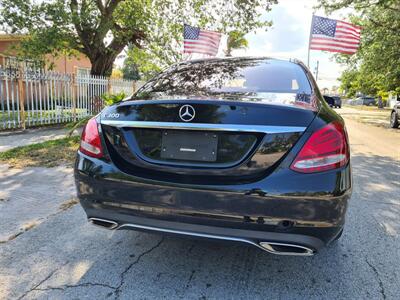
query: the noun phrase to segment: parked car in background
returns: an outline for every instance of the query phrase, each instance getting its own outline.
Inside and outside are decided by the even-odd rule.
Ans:
[[[264,58],[235,58],[195,60],[178,64],[161,73],[149,81],[130,98],[108,107],[88,122],[83,132],[75,166],[75,179],[79,200],[92,224],[113,230],[128,229],[209,238],[247,243],[273,254],[309,256],[340,237],[344,228],[347,203],[351,195],[352,183],[349,143],[343,119],[326,105],[310,72],[302,63]]]
[[[330,107],[341,108],[342,104],[341,98],[338,96],[333,96],[323,95],[324,99],[328,104]]]
[[[338,96],[332,96],[332,97],[334,100],[334,107],[337,108],[341,108],[342,104],[342,101],[340,97]]]
[[[374,97],[364,96],[361,97],[359,97],[355,100],[360,100],[358,101],[362,103],[362,105],[370,106],[374,106],[376,105],[376,101]]]
[[[356,106],[357,105],[362,105],[362,99],[356,98],[352,99],[349,99],[347,102],[348,105]]]
[[[391,112],[390,122],[390,126],[393,128],[398,128],[400,124],[400,101],[397,101],[397,102],[394,106]]]
[[[335,101],[333,97],[325,95],[323,95],[323,97],[326,102],[330,107],[334,107]]]

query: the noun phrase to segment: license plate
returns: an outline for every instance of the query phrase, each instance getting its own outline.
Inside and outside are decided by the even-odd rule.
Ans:
[[[192,161],[215,162],[217,158],[217,154],[218,136],[215,134],[207,132],[191,132],[169,131],[164,131],[162,135],[162,141],[161,158],[167,159]]]

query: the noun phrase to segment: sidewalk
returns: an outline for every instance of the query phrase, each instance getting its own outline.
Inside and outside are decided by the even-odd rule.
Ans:
[[[6,165],[0,163],[0,245],[35,227],[55,214],[67,209],[77,203],[75,199],[76,195],[72,168],[67,168],[64,166],[60,166],[52,168],[37,167],[33,168],[31,167],[20,169],[14,168],[10,168]]]
[[[28,129],[24,131],[12,132],[0,132],[0,153],[16,147],[28,145],[42,142],[50,140],[58,139],[66,137],[70,129],[53,127],[52,128],[48,128]],[[78,134],[77,130],[74,134]]]

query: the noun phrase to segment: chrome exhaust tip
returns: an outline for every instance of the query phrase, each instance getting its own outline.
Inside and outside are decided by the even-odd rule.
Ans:
[[[278,255],[304,256],[311,256],[315,254],[315,250],[312,249],[301,245],[291,244],[287,243],[269,242],[260,242],[259,245],[262,249],[270,253]]]
[[[89,218],[88,221],[92,224],[96,226],[112,230],[112,229],[116,229],[118,227],[118,223],[113,221],[99,218]]]

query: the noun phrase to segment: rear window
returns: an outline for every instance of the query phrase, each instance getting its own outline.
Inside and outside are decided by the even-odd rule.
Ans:
[[[237,59],[226,59],[192,62],[180,64],[162,73],[144,85],[133,97],[137,99],[167,99],[171,97],[175,98],[181,96],[186,97],[195,96],[216,98],[220,97],[224,98],[235,97],[251,98],[269,102],[279,102],[286,101],[290,98],[294,101],[310,102],[311,87],[307,77],[303,69],[297,64],[290,62],[271,59],[251,59],[239,58]]]

